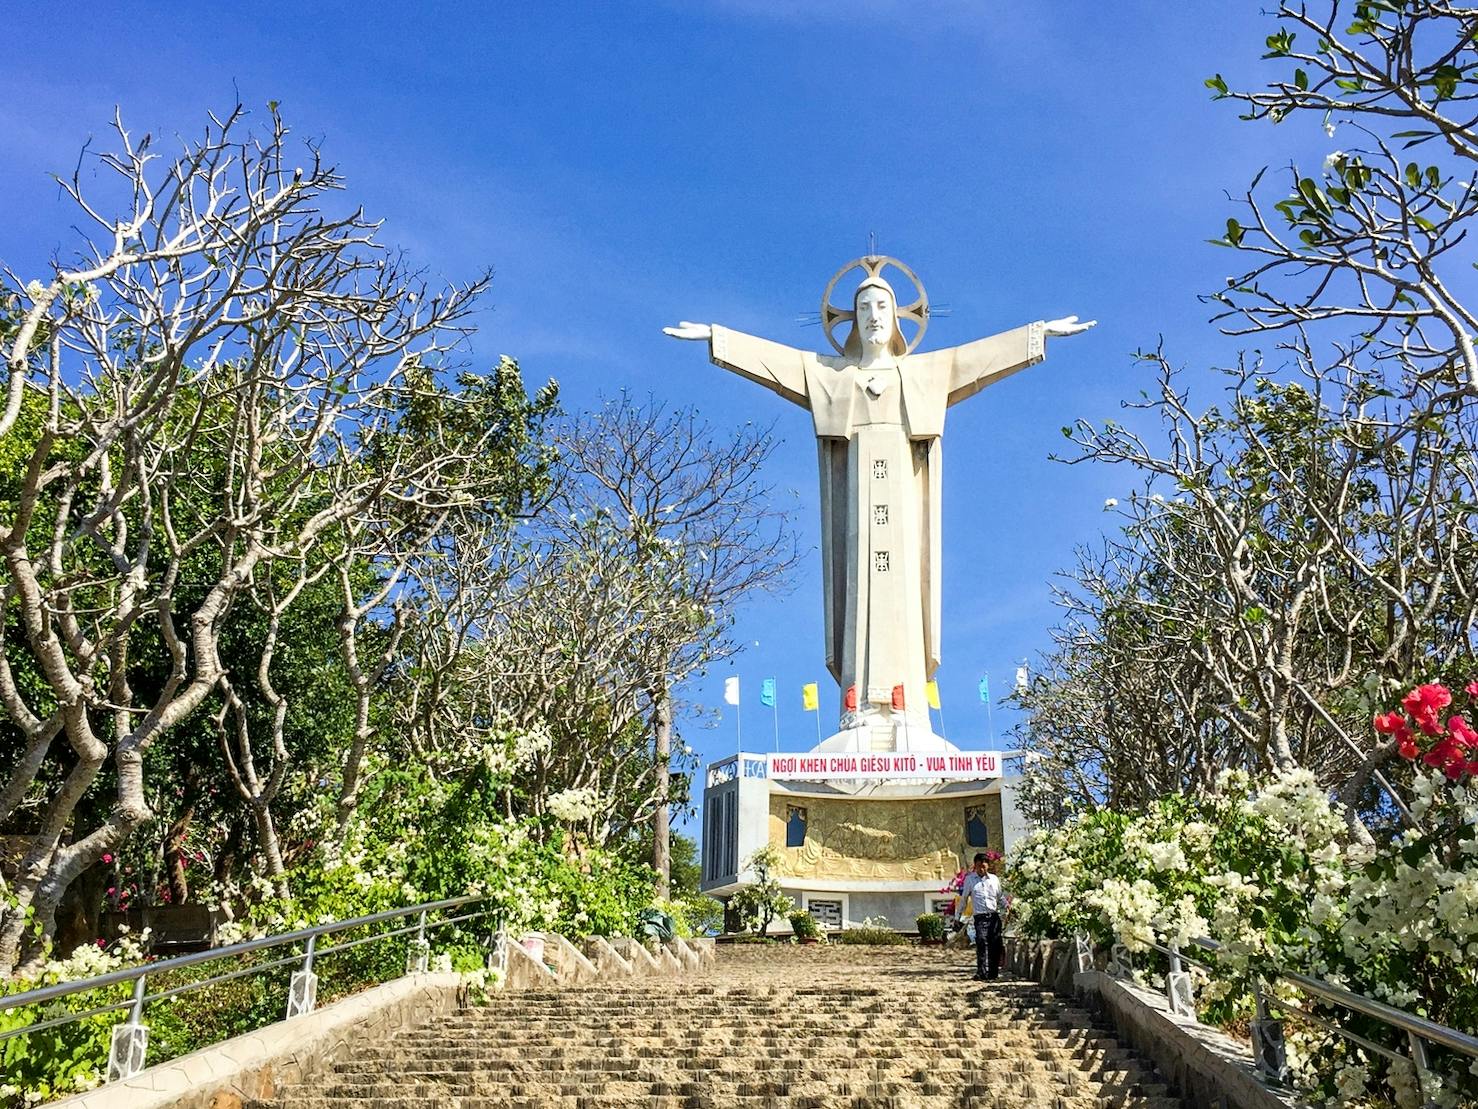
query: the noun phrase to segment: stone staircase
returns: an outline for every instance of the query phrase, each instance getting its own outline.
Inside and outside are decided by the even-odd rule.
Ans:
[[[360,1044],[310,1086],[285,1089],[276,1100],[251,1102],[252,1109],[543,1109],[725,1109],[732,1107],[795,1109],[979,1107],[983,1109],[1181,1109],[1150,1066],[1123,1047],[1085,1011],[1030,982],[972,983],[966,955],[934,949],[831,946],[737,946],[721,948],[716,966],[679,978],[637,978],[503,993],[485,1007],[463,1009],[438,1025],[400,1032],[384,1042]]]

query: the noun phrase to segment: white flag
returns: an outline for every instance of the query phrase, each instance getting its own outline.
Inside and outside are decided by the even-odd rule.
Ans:
[[[725,702],[730,705],[738,706],[740,702],[739,687],[739,680],[738,676],[730,676],[725,679],[724,696]]]
[[[1028,671],[1026,665],[1018,666],[1016,673],[1015,686],[1017,692],[1026,692],[1028,685]]]

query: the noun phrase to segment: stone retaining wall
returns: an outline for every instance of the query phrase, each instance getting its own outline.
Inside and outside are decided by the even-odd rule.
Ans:
[[[1290,1093],[1267,1085],[1255,1069],[1251,1047],[1193,1019],[1172,1014],[1164,995],[1109,976],[1102,968],[1103,955],[1096,956],[1096,970],[1077,972],[1075,944],[1062,941],[1033,941],[1009,936],[1006,945],[1006,966],[1016,974],[1042,983],[1060,995],[1078,994],[1113,1021],[1119,1040],[1150,1059],[1187,1104],[1208,1109],[1293,1109],[1305,1105]]]

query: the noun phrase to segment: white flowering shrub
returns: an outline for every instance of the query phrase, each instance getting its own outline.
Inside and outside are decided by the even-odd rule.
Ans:
[[[1204,1018],[1222,1024],[1252,1016],[1254,980],[1270,981],[1280,969],[1304,972],[1450,1026],[1472,1030],[1478,1021],[1478,782],[1418,764],[1413,812],[1420,825],[1381,848],[1364,847],[1351,836],[1343,814],[1307,771],[1297,770],[1255,783],[1241,771],[1223,774],[1212,794],[1198,798],[1170,797],[1141,813],[1096,812],[1027,837],[1012,853],[1009,875],[1017,930],[1036,938],[1063,938],[1084,931],[1099,945],[1122,944],[1153,977],[1166,963],[1150,944],[1188,946],[1191,938],[1206,935],[1223,945],[1212,970],[1197,983]],[[1302,1095],[1327,1105],[1422,1105],[1414,1070],[1359,1048],[1340,1036],[1292,1022],[1289,1028],[1290,1065]],[[1438,1084],[1424,1094],[1441,1106],[1470,1105],[1478,1094],[1478,1068],[1466,1057],[1430,1048]],[[1278,985],[1273,992],[1386,1047],[1405,1052],[1406,1036],[1379,1021],[1327,1005]]]
[[[0,1107],[12,1109],[91,1089],[103,1082],[112,1028],[124,1015],[122,1011],[88,1017],[51,1029],[19,1035],[0,1042]],[[45,961],[34,973],[22,978],[0,980],[0,995],[16,994],[49,985],[100,975],[145,961],[141,943],[147,943],[147,932],[136,940],[126,936],[114,945],[85,945],[63,958]],[[0,1032],[42,1023],[63,1015],[127,1001],[132,989],[125,985],[74,995],[45,1006],[0,1012]]]

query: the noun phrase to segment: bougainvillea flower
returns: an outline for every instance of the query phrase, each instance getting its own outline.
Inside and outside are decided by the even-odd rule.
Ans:
[[[1473,697],[1478,698],[1478,680],[1474,680],[1465,687],[1465,692]]]
[[[1452,700],[1451,692],[1443,685],[1435,683],[1428,683],[1417,687],[1410,691],[1402,701],[1402,706],[1412,718],[1418,728],[1426,734],[1436,736],[1442,733],[1439,715],[1440,711],[1450,705]]]
[[[1455,715],[1449,719],[1447,726],[1450,736],[1465,748],[1478,746],[1478,733],[1461,715]]]
[[[1398,741],[1398,750],[1401,756],[1409,760],[1414,760],[1419,753],[1419,749],[1415,743],[1408,735]]]
[[[1401,714],[1394,712],[1384,714],[1376,714],[1373,719],[1373,726],[1376,732],[1383,734],[1395,735],[1406,722]]]
[[[1423,762],[1432,767],[1441,767],[1453,781],[1461,775],[1466,764],[1464,756],[1464,745],[1452,736],[1444,736],[1423,757]]]

